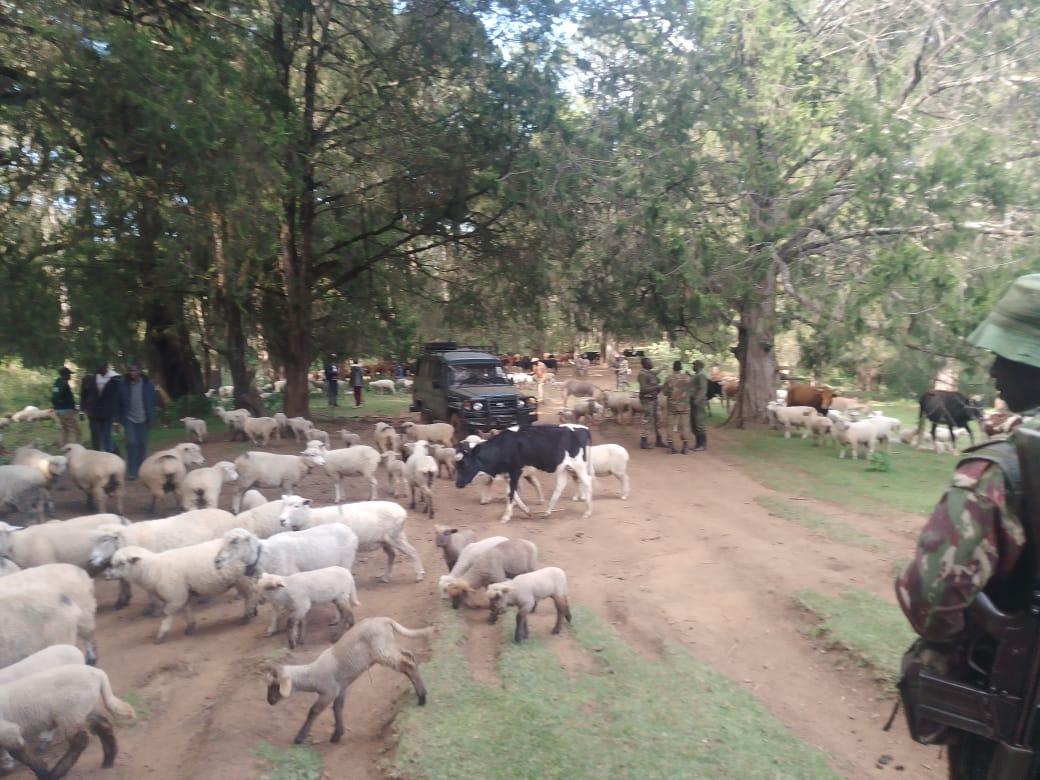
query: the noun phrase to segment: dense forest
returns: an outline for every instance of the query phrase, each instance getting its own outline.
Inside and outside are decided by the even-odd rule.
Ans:
[[[406,359],[425,338],[479,335],[510,351],[561,349],[594,338],[666,339],[739,364],[742,387],[732,420],[738,424],[760,417],[775,385],[779,340],[796,341],[802,371],[928,378],[948,360],[976,369],[984,359],[962,340],[1015,275],[1040,269],[1036,221],[1040,202],[1040,3],[1030,0],[896,2],[888,0],[515,1],[469,0],[195,0],[0,1],[0,355],[35,366],[139,356],[172,397],[201,394],[216,368],[231,372],[237,402],[255,406],[258,356],[287,379],[285,411],[307,415],[307,370],[325,351]]]

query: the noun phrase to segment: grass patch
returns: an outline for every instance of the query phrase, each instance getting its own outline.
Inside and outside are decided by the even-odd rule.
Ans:
[[[136,728],[145,724],[150,718],[153,712],[151,700],[141,691],[135,689],[124,692],[119,697],[134,709],[136,716],[134,720],[130,722],[132,727]]]
[[[858,590],[847,590],[835,599],[811,590],[803,590],[795,594],[796,601],[819,619],[817,634],[831,646],[840,648],[861,663],[875,672],[880,680],[894,684],[898,679],[902,653],[917,638],[898,607],[872,594]]]
[[[365,417],[397,417],[407,412],[412,399],[411,391],[400,391],[394,395],[368,391],[364,392],[362,407],[355,407],[352,392],[348,387],[345,392],[341,383],[339,397],[339,406],[329,407],[325,396],[311,396],[310,407],[312,416],[323,420],[330,418],[349,420]]]
[[[743,469],[759,482],[777,491],[798,494],[876,515],[885,515],[894,510],[919,514],[928,514],[949,482],[956,460],[953,456],[917,451],[905,446],[893,445],[891,452],[892,470],[887,472],[867,471],[868,462],[864,460],[839,459],[833,446],[813,446],[810,439],[784,439],[781,432],[761,428],[732,432],[730,452],[738,459]]]
[[[780,496],[760,496],[755,498],[756,502],[771,513],[786,520],[794,522],[834,541],[872,551],[881,551],[886,548],[884,544],[849,524],[787,498]]]
[[[463,637],[462,621],[453,614],[444,621],[431,661],[422,668],[431,695],[427,708],[406,706],[398,721],[401,735],[389,769],[394,776],[431,780],[463,780],[506,777],[535,779],[609,777],[670,778],[835,778],[821,753],[795,737],[748,693],[676,645],[667,647],[659,660],[648,660],[635,653],[610,626],[589,610],[576,606],[573,637],[593,659],[593,669],[570,676],[558,662],[541,625],[532,628],[532,638],[520,647],[511,642],[512,620],[504,620],[499,672],[501,687],[474,682],[459,644]]]
[[[261,777],[265,780],[321,780],[324,769],[321,755],[308,746],[294,746],[287,748],[276,747],[266,742],[261,742],[255,749],[255,754],[266,766]]]

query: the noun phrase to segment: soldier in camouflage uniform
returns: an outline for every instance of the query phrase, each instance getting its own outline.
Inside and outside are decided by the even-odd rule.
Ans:
[[[694,452],[706,450],[707,436],[707,406],[708,378],[704,371],[704,362],[698,359],[693,362],[692,390],[691,399],[691,424],[696,442]]]
[[[661,389],[661,380],[653,369],[652,361],[644,356],[641,361],[641,369],[638,375],[639,397],[643,409],[640,432],[640,449],[647,449],[651,448],[647,431],[648,425],[652,425],[655,441],[654,446],[663,447],[664,443],[661,438],[659,426],[659,396]]]
[[[914,558],[896,581],[897,600],[916,631],[926,640],[937,642],[956,640],[965,628],[965,610],[978,593],[985,590],[999,606],[1017,594],[1008,591],[1029,587],[1030,571],[1023,579],[1018,564],[1029,564],[1022,552],[1026,543],[1025,528],[1008,500],[1009,484],[997,458],[986,452],[990,444],[971,449],[958,465],[951,483],[921,533]],[[1037,408],[1040,404],[1040,273],[1019,278],[985,321],[968,337],[970,342],[997,354],[990,372],[1005,403],[1013,411],[1031,417],[1023,425],[1040,428]],[[951,780],[980,780],[986,777],[995,743],[964,732],[954,732],[949,747]],[[940,657],[935,665],[942,665],[948,660]]]
[[[673,431],[677,430],[682,440],[682,446],[680,454],[686,454],[690,440],[692,436],[690,429],[690,401],[693,388],[693,378],[682,371],[682,363],[676,360],[673,364],[673,373],[665,382],[662,388],[662,394],[667,398],[668,420],[668,436],[667,447],[670,454],[676,454],[672,436]]]

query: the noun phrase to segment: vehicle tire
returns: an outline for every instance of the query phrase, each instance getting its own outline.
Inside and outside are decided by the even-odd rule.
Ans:
[[[433,415],[428,411],[423,408],[420,412],[421,423],[426,424],[431,424],[435,421]]]
[[[460,443],[464,439],[467,434],[466,429],[461,417],[458,413],[454,413],[450,417],[449,421],[454,430],[454,436],[456,444]]]
[[[949,780],[984,780],[988,776],[990,764],[992,763],[995,747],[995,743],[972,734],[958,734],[957,738],[948,745],[949,767]]]

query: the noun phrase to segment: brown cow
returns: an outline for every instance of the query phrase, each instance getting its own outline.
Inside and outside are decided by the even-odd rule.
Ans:
[[[811,406],[821,414],[826,414],[836,393],[833,389],[826,387],[814,387],[809,385],[796,383],[789,386],[786,402],[788,406]]]

